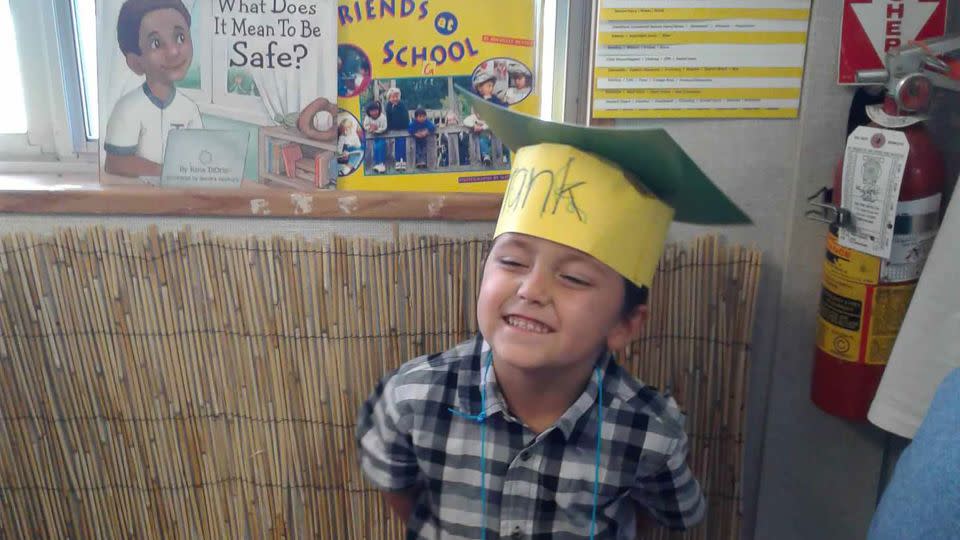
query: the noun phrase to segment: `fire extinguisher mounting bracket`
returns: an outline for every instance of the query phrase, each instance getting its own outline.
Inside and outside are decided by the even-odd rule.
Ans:
[[[912,42],[905,46],[891,49],[886,53],[885,62],[886,69],[865,70],[857,72],[856,77],[857,83],[868,85],[884,85],[888,94],[893,97],[899,109],[905,112],[921,112],[928,107],[933,87],[954,91],[960,91],[960,81],[953,77],[950,65],[942,58],[960,52],[960,35],[949,35],[941,38],[920,42]]]
[[[818,191],[807,198],[809,204],[812,208],[806,211],[805,215],[808,219],[824,223],[841,228],[852,227],[852,215],[849,210],[838,206],[831,203],[833,190],[827,187],[822,187]]]

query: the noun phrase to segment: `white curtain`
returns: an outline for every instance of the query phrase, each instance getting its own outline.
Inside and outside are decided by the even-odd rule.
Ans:
[[[261,100],[270,117],[275,124],[290,123],[291,117],[295,121],[296,115],[308,104],[318,96],[322,95],[319,89],[319,67],[309,62],[304,61],[301,70],[274,70],[254,69],[250,70],[259,91]]]
[[[312,24],[322,27],[322,38],[299,39],[294,42],[307,46],[307,53],[300,63],[300,68],[271,69],[247,68],[254,78],[263,104],[271,120],[277,124],[295,125],[296,118],[300,111],[319,96],[336,102],[336,3],[332,0],[312,0],[319,14],[311,19]],[[277,15],[272,13],[246,15],[246,23],[252,25],[272,25],[277,28]],[[249,39],[251,49],[265,51],[268,43],[272,38]],[[290,41],[280,39],[280,50],[290,52],[292,46]]]

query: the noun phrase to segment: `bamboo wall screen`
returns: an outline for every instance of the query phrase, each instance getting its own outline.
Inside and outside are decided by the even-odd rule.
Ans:
[[[353,440],[355,412],[382,373],[421,353],[441,350],[472,335],[479,266],[486,242],[420,237],[385,243],[343,238],[320,242],[274,238],[228,239],[199,234],[65,229],[49,237],[18,233],[0,238],[0,538],[269,538],[400,539],[400,527],[358,472]],[[688,413],[692,465],[704,486],[711,508],[706,522],[682,538],[737,538],[746,373],[760,261],[756,250],[723,246],[713,237],[667,248],[652,293],[651,318],[642,335],[621,357],[628,369],[650,384],[672,390]]]

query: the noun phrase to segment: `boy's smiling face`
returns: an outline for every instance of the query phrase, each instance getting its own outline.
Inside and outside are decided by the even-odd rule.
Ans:
[[[189,25],[182,15],[176,9],[166,8],[151,11],[142,18],[139,33],[140,54],[128,53],[126,59],[129,67],[137,74],[144,75],[148,83],[171,86],[185,77],[191,63],[193,51]]]
[[[584,362],[592,362],[605,348],[620,349],[628,343],[643,317],[642,309],[628,319],[622,316],[625,287],[624,280],[617,272],[585,253],[547,240],[516,233],[506,233],[497,238],[485,265],[477,309],[478,322],[482,334],[492,348],[497,361],[521,370],[562,369]]]
[[[488,80],[478,85],[478,91],[480,95],[484,97],[488,97],[492,95],[494,86],[494,82],[492,80]]]

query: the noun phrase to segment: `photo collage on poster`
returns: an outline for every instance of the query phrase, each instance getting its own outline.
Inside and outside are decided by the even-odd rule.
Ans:
[[[340,188],[355,189],[431,191],[502,191],[510,166],[510,151],[491,132],[481,117],[467,105],[460,92],[472,92],[496,104],[536,115],[540,104],[535,85],[534,2],[498,2],[519,15],[509,22],[496,21],[497,6],[481,6],[450,1],[396,2],[393,12],[381,4],[371,12],[361,4],[341,1],[338,14],[339,33],[337,90],[340,110],[337,117],[337,161]]]

